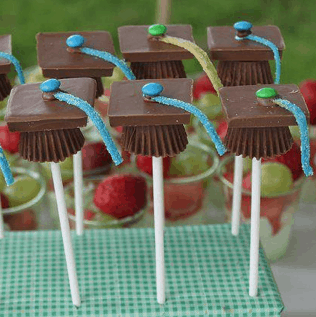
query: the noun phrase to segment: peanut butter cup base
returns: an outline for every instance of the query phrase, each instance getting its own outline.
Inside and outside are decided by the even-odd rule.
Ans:
[[[272,158],[284,154],[291,149],[293,141],[290,131],[288,127],[270,127],[268,128],[228,128],[227,134],[225,138],[225,145],[229,151],[233,153],[237,156],[241,155],[244,157],[257,158],[255,159],[266,158]]]
[[[97,85],[96,88],[96,98],[98,98],[104,94],[104,89],[102,81],[100,77],[95,77],[92,79],[96,80]]]
[[[123,132],[121,142],[123,149],[137,155],[152,156],[159,157],[174,156],[184,151],[188,143],[187,136],[184,126],[182,124],[178,125],[170,125],[148,126],[127,126],[123,127]]]
[[[84,144],[85,139],[79,128],[73,129],[49,130],[35,132],[21,132],[20,136],[19,153],[26,160],[34,162],[55,162],[55,163],[63,161],[67,158],[80,151]]]
[[[273,78],[270,66],[268,61],[219,61],[217,67],[217,71],[224,87],[231,86],[242,86],[246,85],[269,84],[273,84]]]
[[[0,101],[4,100],[10,93],[12,87],[8,77],[6,74],[0,74]]]
[[[152,79],[175,78],[186,78],[186,75],[182,61],[161,61],[157,62],[131,62],[131,69],[135,75],[137,79]]]

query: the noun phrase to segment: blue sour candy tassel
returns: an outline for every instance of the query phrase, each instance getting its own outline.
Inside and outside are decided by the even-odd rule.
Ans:
[[[287,100],[281,99],[274,99],[273,102],[278,105],[286,109],[292,113],[295,117],[295,118],[300,130],[301,144],[301,161],[303,170],[305,175],[308,176],[312,176],[313,174],[313,170],[311,166],[310,165],[310,145],[309,138],[307,121],[304,113],[299,107],[292,103]]]
[[[103,121],[100,116],[90,104],[83,100],[79,98],[69,94],[61,92],[54,93],[55,98],[68,104],[73,105],[77,107],[86,113],[92,121],[98,130],[112,158],[113,162],[117,165],[121,164],[123,160],[106,127]]]
[[[215,145],[217,151],[220,156],[221,156],[227,151],[225,147],[212,124],[204,113],[194,106],[188,103],[175,99],[165,97],[161,96],[156,96],[158,97],[152,97],[151,100],[155,101],[162,104],[172,106],[183,109],[189,112],[197,117],[201,122]]]
[[[9,60],[14,66],[16,70],[20,83],[21,84],[25,84],[25,80],[21,65],[20,64],[18,60],[12,55],[2,52],[0,52],[0,58],[3,58]]]

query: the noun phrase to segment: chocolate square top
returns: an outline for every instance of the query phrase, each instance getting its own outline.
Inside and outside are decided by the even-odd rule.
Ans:
[[[283,98],[300,107],[305,114],[308,122],[309,122],[309,111],[297,85],[292,84],[288,85],[260,85],[238,86],[220,88],[219,93],[223,109],[227,117],[228,124],[230,128],[253,127],[276,127],[297,125],[294,115],[287,110],[277,105],[267,106],[259,105],[256,96],[256,91],[265,87],[270,87],[275,88],[279,95],[278,98]]]
[[[124,58],[131,62],[149,62],[166,61],[190,59],[194,57],[190,52],[180,47],[155,40],[148,40],[148,27],[151,25],[142,25],[140,26],[123,26],[118,28],[120,48]],[[193,42],[192,27],[189,25],[166,25],[167,29],[166,35],[177,37]]]
[[[193,83],[192,79],[182,78],[180,79],[134,80],[130,81],[114,82],[111,86],[111,91],[108,115],[110,120],[110,124],[112,127],[119,126],[138,126],[161,125],[165,125],[188,124],[190,121],[190,113],[184,110],[171,106],[163,105],[158,103],[145,101],[142,92],[142,87],[146,84],[150,82],[160,83],[164,88],[161,95],[167,97],[181,100],[188,103],[191,103],[193,99],[192,88]]]
[[[105,31],[83,32],[75,32],[55,33],[38,33],[36,37],[37,41],[37,57],[39,66],[42,68],[43,76],[51,78],[64,78],[87,77],[94,77],[111,76],[113,71],[114,65],[99,58],[82,53],[72,53],[67,51],[66,39],[73,34],[81,34],[86,40],[83,46],[115,54],[113,43],[110,33]]]
[[[207,32],[208,46],[210,50],[210,57],[212,60],[229,61],[256,61],[273,60],[274,56],[272,51],[269,47],[250,40],[235,40],[235,29],[231,26],[222,26],[220,27],[208,27]],[[284,40],[278,27],[270,25],[268,26],[252,26],[252,34],[265,38],[275,44],[279,48],[280,57],[282,57],[282,52],[285,48]]]
[[[5,120],[7,123],[10,131],[16,131],[25,132],[50,130],[69,129],[87,126],[87,115],[83,111],[76,107],[58,100],[48,101],[44,101],[42,97],[42,92],[39,87],[41,83],[33,83],[14,87],[9,98]],[[61,85],[60,90],[78,97],[86,101],[92,105],[94,104],[96,89],[96,80],[89,78],[76,78],[74,79],[60,79]]]
[[[8,54],[12,54],[11,45],[11,35],[4,35],[0,36],[0,52],[6,53]],[[6,74],[10,72],[11,64],[9,60],[2,58],[0,58],[0,74]]]

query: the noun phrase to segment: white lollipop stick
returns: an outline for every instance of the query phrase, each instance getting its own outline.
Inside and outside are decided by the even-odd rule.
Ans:
[[[72,301],[75,306],[79,307],[81,303],[79,291],[75,261],[70,232],[69,223],[67,215],[67,212],[61,175],[59,163],[51,162],[51,169],[52,173],[57,205],[59,216],[64,248],[67,266],[70,286],[71,291]]]
[[[238,236],[237,235],[239,234],[240,218],[241,199],[242,195],[242,186],[243,164],[243,160],[242,155],[238,155],[240,156],[235,156],[234,173],[233,195],[232,214],[232,235]]]
[[[0,239],[3,239],[4,237],[4,225],[3,216],[2,209],[1,200],[1,196],[0,199]]]
[[[157,3],[157,15],[156,19],[158,24],[163,24],[165,25],[169,23],[170,16],[171,10],[171,6],[170,4],[171,0],[158,0]]]
[[[83,181],[82,160],[82,152],[80,151],[73,155],[74,169],[74,175],[75,203],[76,225],[76,229],[77,235],[82,235],[83,233],[83,218],[84,220],[83,211]]]
[[[159,304],[163,304],[165,301],[165,272],[164,249],[164,199],[163,176],[163,162],[162,157],[152,157],[153,177],[154,218],[155,228],[155,237],[156,259],[156,278],[157,300]]]
[[[259,239],[260,217],[260,203],[261,171],[261,159],[259,160],[253,157],[252,162],[252,185],[251,208],[251,230],[250,253],[250,261],[249,284],[249,295],[256,298],[258,290],[258,276],[259,254]]]

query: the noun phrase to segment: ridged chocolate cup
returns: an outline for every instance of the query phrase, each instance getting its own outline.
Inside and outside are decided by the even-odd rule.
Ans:
[[[247,62],[235,61],[219,61],[217,67],[218,75],[222,82],[223,86],[227,87],[230,86],[242,86],[246,85],[269,84],[273,84],[273,77],[271,71],[270,66],[268,61],[251,61]]]
[[[20,136],[19,151],[20,155],[26,160],[34,162],[61,162],[81,150],[84,144],[85,139],[79,128],[74,129],[48,130],[36,132],[21,132]]]
[[[5,74],[0,74],[0,101],[4,100],[10,93],[10,92],[12,88],[11,84],[7,75]]]
[[[186,132],[184,127],[181,123],[180,125],[170,125],[148,126],[127,126],[123,127],[123,131],[121,143],[123,149],[136,155],[153,156],[158,157],[175,156],[185,150],[188,141]]]
[[[96,98],[98,98],[103,95],[104,91],[104,89],[102,81],[100,77],[93,77],[93,79],[95,79],[97,84],[96,89]]]
[[[131,62],[131,69],[135,75],[137,79],[152,79],[175,78],[186,78],[186,75],[182,61],[161,61],[157,62]]]
[[[272,128],[228,128],[227,134],[225,138],[225,145],[229,151],[234,152],[237,156],[241,155],[245,157],[255,158],[259,160],[261,158],[272,158],[284,154],[292,148],[293,140],[290,131],[288,127],[274,127]]]
[[[127,126],[123,127],[123,133],[121,138],[121,142],[123,149],[137,155],[152,156],[159,157],[174,156],[184,151],[188,142],[186,132],[184,127],[181,123],[180,125],[167,125],[145,126]],[[186,78],[186,75],[182,61],[161,61],[157,62],[131,62],[131,69],[137,79],[153,79],[176,78]]]

